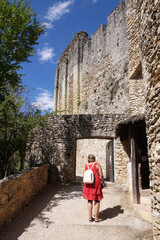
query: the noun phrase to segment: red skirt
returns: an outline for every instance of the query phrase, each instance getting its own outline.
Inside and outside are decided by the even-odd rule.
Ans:
[[[101,201],[103,199],[103,195],[101,186],[97,187],[95,187],[95,184],[84,184],[83,193],[83,198],[88,200],[95,201]]]

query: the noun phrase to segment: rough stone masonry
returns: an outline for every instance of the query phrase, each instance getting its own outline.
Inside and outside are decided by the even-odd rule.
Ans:
[[[49,129],[46,136],[42,134],[33,146],[30,161],[40,160],[50,161],[57,169],[61,179],[68,179],[70,181],[74,179],[75,165],[74,159],[75,153],[74,142],[79,138],[86,138],[94,136],[100,137],[105,136],[114,138],[115,134],[114,130],[118,121],[135,115],[144,114],[146,124],[151,187],[152,201],[153,227],[154,239],[160,239],[160,109],[160,23],[160,5],[159,0],[126,0],[125,4],[122,0],[107,19],[107,26],[103,23],[93,35],[91,40],[86,32],[79,32],[64,51],[58,63],[55,79],[54,109],[58,115],[65,115],[69,114],[69,116],[55,116],[49,120]],[[114,143],[115,173],[116,181],[129,184],[130,175],[127,170],[130,159],[123,148],[121,141],[118,138]],[[108,114],[107,120],[103,116],[103,114]],[[72,114],[84,114],[83,115],[72,116]],[[109,115],[112,115],[111,120],[110,119]],[[68,166],[72,166],[71,170]]]
[[[72,182],[75,180],[76,166],[76,143],[78,139],[89,139],[93,138],[110,139],[110,140],[115,138],[115,127],[118,122],[123,119],[123,116],[118,114],[94,115],[86,114],[88,115],[63,115],[50,117],[47,122],[47,128],[35,130],[35,140],[32,146],[31,152],[28,157],[28,163],[30,166],[34,162],[40,164],[45,163],[49,163],[54,174],[49,174],[53,177],[64,182]],[[123,161],[122,155],[120,158],[117,158],[117,164],[116,168],[117,174],[115,177],[115,181],[122,181],[118,183],[126,183],[127,176],[122,174],[124,174],[124,169],[127,169],[127,165],[128,161]],[[117,152],[124,147],[119,144],[115,144],[117,147]],[[54,181],[55,179],[50,179]]]

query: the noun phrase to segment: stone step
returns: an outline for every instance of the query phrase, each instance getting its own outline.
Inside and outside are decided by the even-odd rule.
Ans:
[[[151,205],[145,204],[134,204],[133,207],[133,214],[137,217],[139,217],[144,220],[151,223],[153,222],[151,210]]]
[[[141,197],[140,200],[141,204],[145,204],[151,206],[151,197],[150,196],[148,197]]]
[[[141,196],[144,197],[149,197],[151,194],[151,190],[149,189],[145,189],[141,190]]]
[[[105,187],[111,188],[114,187],[115,184],[111,182],[107,181],[104,181],[105,185]]]

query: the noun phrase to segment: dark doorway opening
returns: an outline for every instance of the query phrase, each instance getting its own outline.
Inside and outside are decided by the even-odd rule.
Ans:
[[[136,128],[136,133],[135,135],[137,144],[137,148],[138,162],[140,166],[140,170],[141,184],[142,189],[146,189],[150,188],[149,176],[150,174],[149,167],[148,156],[147,145],[146,130],[145,126],[141,126]]]
[[[129,152],[131,164],[131,170],[132,186],[133,202],[134,204],[138,204],[141,202],[142,192],[150,192],[150,182],[149,177],[150,173],[149,169],[148,152],[147,140],[146,131],[146,127],[144,115],[142,114],[143,115],[136,116],[132,116],[127,120],[117,125],[116,134],[116,136],[119,136],[122,143],[123,144],[127,139],[129,143]],[[127,150],[127,145],[124,145],[124,149],[126,148]],[[149,189],[149,191],[147,190],[144,189]]]
[[[106,146],[106,181],[114,182],[114,161],[113,146],[113,140],[111,140],[111,142],[110,140]]]
[[[150,174],[149,169],[148,155],[147,146],[146,127],[145,122],[143,121],[139,121],[130,126],[130,134],[131,140],[130,138],[131,148],[131,154],[132,174],[132,182],[133,196],[133,200],[135,204],[139,204],[141,200],[141,194],[143,189],[148,189],[150,188],[149,175]]]

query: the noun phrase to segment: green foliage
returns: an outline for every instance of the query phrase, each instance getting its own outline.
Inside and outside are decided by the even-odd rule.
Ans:
[[[35,55],[35,50],[34,45],[38,44],[37,40],[40,35],[44,32],[44,28],[36,19],[36,13],[34,13],[30,5],[30,1],[14,0],[13,5],[7,0],[0,0],[0,79],[1,83],[0,92],[0,101],[3,100],[3,96],[5,95],[5,87],[7,83],[13,87],[21,86],[21,77],[22,75],[18,73],[21,67],[20,64],[23,62],[29,62],[28,57]]]
[[[86,102],[84,108],[85,106],[85,110],[89,109],[88,108],[88,101]]]
[[[115,95],[116,95],[119,88],[119,83],[117,80],[113,85],[111,90],[110,101],[112,101]]]
[[[29,0],[14,0],[12,4],[9,0],[0,0],[0,177],[2,178],[5,176],[23,169],[25,156],[27,150],[31,145],[33,138],[32,132],[33,128],[42,126],[45,121],[45,116],[42,117],[40,111],[31,107],[31,105],[26,106],[26,101],[23,100],[22,95],[23,90],[21,77],[23,76],[18,72],[21,68],[21,63],[25,62],[29,62],[29,58],[35,54],[35,45],[37,45],[39,36],[45,32],[44,26],[41,25],[36,19],[37,13],[33,12]]]
[[[77,33],[74,33],[73,35],[73,39],[75,39],[77,37]]]
[[[81,103],[81,101],[78,101],[77,104],[79,107]]]
[[[10,89],[10,94],[5,96],[5,100],[0,103],[0,173],[1,177],[7,176],[11,171],[13,174],[13,169],[18,167],[19,165],[19,170],[22,170],[24,168],[24,164],[25,156],[27,149],[29,149],[32,143],[34,137],[32,131],[36,127],[40,127],[44,126],[45,120],[48,115],[42,117],[39,110],[35,109],[35,110],[30,106],[28,106],[28,109],[21,110],[24,103],[21,92],[17,93],[12,89]],[[14,155],[18,157],[15,159]]]

